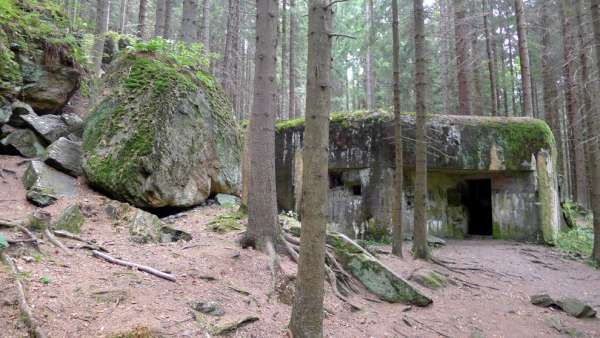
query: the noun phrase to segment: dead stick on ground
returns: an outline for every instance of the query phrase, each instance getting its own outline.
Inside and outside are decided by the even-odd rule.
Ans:
[[[101,246],[91,241],[88,241],[68,231],[64,230],[53,230],[52,232],[57,236],[82,242],[87,244],[89,246],[84,246],[81,248],[95,248],[101,251],[109,253],[108,252],[108,250],[107,250]]]
[[[73,252],[63,244],[59,241],[54,236],[50,231],[50,230],[46,228],[43,233],[44,233],[44,235],[48,240],[50,242],[54,245],[56,246],[68,255],[70,256],[73,255]]]
[[[0,219],[0,226],[2,226],[12,228],[16,228],[31,239],[31,241],[36,248],[37,250],[41,252],[39,245],[43,243],[43,241],[39,240],[34,234],[21,224],[6,220]]]
[[[25,292],[23,286],[19,280],[18,271],[14,263],[10,257],[4,253],[0,253],[0,257],[5,264],[8,265],[14,277],[17,288],[18,299],[19,303],[19,307],[26,325],[28,326],[30,333],[33,337],[40,338],[45,338],[46,334],[39,328],[32,313],[31,309],[28,304],[25,296]]]
[[[95,257],[103,259],[110,263],[114,264],[128,267],[135,268],[139,270],[170,281],[175,282],[176,278],[172,275],[155,269],[150,267],[131,262],[123,260],[117,259],[109,255],[96,250],[92,250],[92,252]]]

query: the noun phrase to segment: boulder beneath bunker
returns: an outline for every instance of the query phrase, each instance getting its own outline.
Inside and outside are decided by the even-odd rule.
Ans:
[[[432,303],[432,299],[427,296],[416,287],[401,277],[382,263],[356,243],[346,236],[340,233],[327,233],[327,243],[333,247],[336,255],[347,270],[355,277],[370,291],[383,300],[393,303],[407,303],[419,306],[426,306]]]
[[[82,169],[81,165],[82,157],[81,143],[75,142],[64,137],[63,136],[49,146],[46,151],[45,162],[55,168],[75,177],[82,175]]]
[[[240,180],[240,165],[241,143],[238,127],[233,117],[231,107],[213,78],[199,70],[193,72],[160,55],[133,53],[125,53],[112,63],[104,77],[103,95],[87,120],[83,140],[83,171],[91,184],[113,198],[144,208],[177,207],[188,207],[201,204],[212,194],[237,192]]]
[[[37,160],[32,160],[26,170],[22,180],[24,185],[27,190],[27,199],[39,206],[46,206],[52,203],[60,196],[72,197],[77,194],[77,183],[74,178],[56,170]]]

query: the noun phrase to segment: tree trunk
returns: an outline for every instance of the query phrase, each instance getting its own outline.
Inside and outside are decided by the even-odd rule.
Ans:
[[[519,52],[521,75],[523,99],[523,116],[533,117],[532,91],[529,56],[524,9],[523,0],[515,0],[515,10],[517,25],[518,44]]]
[[[184,0],[183,3],[182,16],[181,33],[181,37],[183,42],[188,45],[196,41],[197,23],[197,0]]]
[[[403,237],[403,207],[402,203],[403,189],[403,156],[402,135],[400,107],[400,80],[399,51],[400,47],[399,36],[398,0],[392,0],[393,60],[393,105],[395,120],[395,161],[394,184],[394,201],[392,219],[393,226],[392,233],[392,253],[397,256],[402,257],[403,255],[402,251],[404,238]]]
[[[455,38],[456,42],[455,43],[457,66],[458,97],[459,103],[459,114],[464,115],[471,115],[471,100],[469,75],[470,71],[469,70],[468,35],[467,22],[465,16],[465,5],[464,0],[454,0]]]
[[[289,111],[286,106],[286,98],[288,93],[286,90],[286,77],[287,67],[286,63],[287,49],[287,12],[287,0],[282,0],[281,23],[281,71],[280,96],[281,110],[280,114],[282,118],[286,118],[285,113],[288,113]],[[287,117],[289,120],[289,115]]]
[[[443,99],[443,109],[442,113],[446,115],[450,114],[453,109],[451,106],[452,89],[453,85],[450,75],[450,64],[451,60],[450,51],[451,32],[450,21],[450,1],[446,0],[440,0],[439,7],[440,5],[440,13],[441,21],[440,28],[441,52],[441,56]]]
[[[203,0],[202,15],[202,22],[200,26],[200,30],[199,39],[203,46],[206,53],[210,53],[210,0]]]
[[[146,27],[145,27],[147,3],[148,0],[140,0],[139,2],[138,23],[138,27],[137,36],[142,39],[145,37],[145,31]]]
[[[333,12],[328,0],[309,0],[307,78],[307,97],[312,98],[306,101],[306,121],[303,156],[302,226],[295,298],[289,327],[294,338],[314,338],[323,336],[323,309],[325,266],[325,245],[326,225],[328,217],[328,199],[329,119],[331,95],[330,78],[332,41],[330,36]]]
[[[127,18],[128,0],[121,0],[120,16],[119,29],[119,33],[122,34],[126,34],[127,20]]]
[[[277,59],[277,26],[279,6],[277,0],[257,0],[256,29],[256,45],[254,87],[254,97],[249,129],[249,151],[250,163],[249,174],[248,227],[243,242],[243,246],[251,246],[262,250],[266,249],[268,243],[275,244],[279,233],[279,227],[277,217],[275,170],[275,118],[276,86],[275,82]]]
[[[288,82],[289,98],[288,115],[290,119],[295,118],[297,113],[296,104],[296,96],[295,92],[296,80],[295,71],[296,73],[295,56],[295,49],[296,37],[295,39],[297,23],[295,8],[295,0],[290,0],[289,5],[290,20],[289,25],[289,44],[288,48],[289,50],[288,67],[289,65],[288,74],[289,77]]]
[[[549,17],[549,10],[547,5],[543,3],[541,5],[542,16],[541,20],[542,36],[542,66],[544,109],[546,119],[554,135],[556,141],[558,153],[558,160],[557,167],[560,173],[564,174],[561,163],[564,155],[562,151],[562,135],[559,111],[557,103],[558,97],[556,82],[553,71],[553,62],[552,58],[553,52],[553,48],[552,37],[550,33],[551,23]]]
[[[594,244],[592,258],[600,263],[600,175],[600,146],[599,142],[600,132],[600,122],[597,116],[597,111],[595,117],[589,119],[590,140],[591,156],[593,160],[592,173],[592,181],[591,192],[592,196],[591,203],[592,211],[594,215],[593,219],[594,227]],[[594,44],[596,54],[597,72],[600,72],[600,0],[590,0],[590,11],[593,24],[594,40]]]
[[[471,55],[470,63],[471,63],[473,86],[472,111],[472,115],[483,115],[483,100],[481,82],[481,73],[480,69],[481,65],[481,58],[478,41],[479,30],[478,23],[480,16],[477,12],[477,7],[472,3],[470,10],[472,23],[469,32],[471,40]]]
[[[568,119],[568,126],[567,130],[568,134],[570,158],[571,170],[571,181],[575,183],[573,188],[573,195],[576,201],[584,205],[587,194],[587,178],[585,166],[585,155],[583,147],[581,115],[577,98],[575,74],[576,74],[575,56],[572,26],[572,19],[573,15],[570,0],[561,0],[561,8],[560,13],[562,17],[563,41],[563,54],[564,60],[563,64],[564,90],[566,108]]]
[[[166,0],[156,0],[156,5],[155,24],[154,37],[164,36],[162,35],[164,34],[165,16]]]
[[[416,155],[414,209],[414,245],[413,249],[415,258],[426,259],[430,256],[427,240],[427,158],[426,121],[426,103],[427,69],[425,33],[423,0],[413,0],[414,10],[415,70],[416,136]]]
[[[366,0],[365,4],[366,6],[365,16],[367,29],[367,44],[366,67],[366,103],[368,111],[373,111],[375,107],[374,99],[375,83],[374,79],[373,60],[373,54],[372,50],[374,41],[373,13],[373,0]]]
[[[237,63],[235,59],[238,49],[237,49],[239,37],[239,24],[240,4],[240,0],[229,0],[227,27],[223,64],[222,75],[223,86],[225,93],[230,97],[232,102],[235,102],[236,93],[232,92],[234,88],[233,81],[236,71]]]
[[[512,31],[510,29],[508,25],[505,31],[508,44],[508,56],[510,79],[510,89],[512,108],[512,116],[517,116],[518,114],[516,100],[515,80],[514,59],[514,51],[512,39],[513,37]]]
[[[165,0],[165,10],[164,25],[163,38],[166,39],[170,39],[172,34],[172,27],[173,7],[174,3],[173,5],[174,0]]]
[[[498,116],[498,100],[497,89],[496,74],[497,72],[496,67],[495,56],[493,52],[492,46],[494,43],[491,39],[489,31],[489,19],[490,15],[493,15],[493,12],[488,9],[487,2],[489,0],[482,0],[483,19],[486,44],[487,61],[490,85],[491,109],[492,116]]]
[[[94,75],[99,78],[101,74],[102,59],[104,49],[105,35],[108,29],[109,13],[110,0],[97,0],[97,11],[95,32],[94,43]]]

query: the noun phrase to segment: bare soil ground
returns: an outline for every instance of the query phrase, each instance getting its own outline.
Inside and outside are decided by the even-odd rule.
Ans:
[[[141,326],[167,337],[207,337],[212,325],[249,315],[256,316],[260,319],[228,334],[233,337],[285,337],[291,307],[270,296],[271,283],[266,256],[258,252],[241,249],[235,242],[240,233],[218,234],[207,229],[208,222],[228,210],[218,206],[199,207],[174,220],[176,226],[193,234],[193,241],[164,244],[136,244],[129,241],[126,229],[115,225],[103,211],[108,199],[88,188],[81,180],[79,198],[67,200],[63,199],[45,209],[54,216],[76,200],[89,211],[81,236],[102,244],[114,256],[144,264],[173,273],[177,278],[176,284],[145,273],[110,264],[92,257],[88,250],[76,250],[75,256],[67,256],[48,244],[42,246],[43,256],[26,246],[11,248],[10,255],[15,257],[35,316],[50,337],[113,337]],[[373,296],[365,292],[351,299],[362,306],[362,311],[352,311],[348,305],[335,298],[327,285],[325,331],[327,337],[559,337],[569,333],[587,337],[600,337],[600,319],[575,319],[555,310],[533,306],[529,301],[530,295],[546,292],[555,297],[574,296],[600,310],[600,272],[555,250],[543,246],[492,240],[451,241],[433,253],[452,269],[407,258],[403,260],[386,255],[379,255],[386,264],[405,277],[420,268],[434,269],[451,277],[457,284],[429,292],[435,303],[425,309],[376,301]],[[0,155],[0,218],[22,220],[36,208],[28,203],[20,180],[26,166],[18,164],[24,159]],[[0,266],[0,337],[25,337],[27,333],[19,314],[13,280],[6,268]],[[226,312],[224,317],[206,316],[197,321],[191,314],[189,303],[195,301],[218,301]],[[282,256],[282,267],[287,274],[295,273],[296,265]],[[20,234],[0,229],[9,239],[21,238]],[[66,245],[75,246],[82,244],[61,239]]]

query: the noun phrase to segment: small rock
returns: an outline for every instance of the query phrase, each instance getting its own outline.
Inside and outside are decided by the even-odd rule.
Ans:
[[[51,218],[52,218],[51,214],[43,210],[36,210],[28,216],[28,227],[34,230],[43,230],[49,227],[51,223]]]
[[[232,207],[240,204],[240,198],[236,196],[225,194],[218,194],[214,197],[219,205],[227,207]]]
[[[553,299],[547,294],[537,294],[539,295],[534,295],[530,297],[530,302],[534,305],[542,307],[548,307],[554,304],[555,303]]]
[[[8,124],[14,127],[21,128],[29,126],[26,121],[22,119],[22,116],[30,114],[35,114],[35,113],[31,106],[23,102],[19,101],[14,101],[11,106],[11,115]]]
[[[73,204],[63,210],[54,224],[54,228],[68,231],[74,234],[79,234],[81,231],[81,227],[84,223],[85,219],[83,215],[79,204]]]
[[[22,179],[24,186],[28,190],[27,195],[28,200],[37,205],[44,206],[48,205],[54,201],[59,197],[74,197],[77,193],[77,183],[74,178],[61,172],[57,171],[40,161],[35,160],[30,162],[28,167]]]
[[[556,302],[559,307],[568,314],[574,317],[579,318],[592,318],[596,316],[596,311],[586,304],[577,299],[573,298],[566,297],[562,298]]]
[[[21,116],[21,118],[25,121],[38,133],[46,140],[51,143],[57,141],[60,137],[67,136],[70,132],[68,127],[61,117],[57,115],[47,115],[39,116],[35,113]]]
[[[230,320],[223,323],[218,324],[213,327],[212,333],[215,335],[219,335],[231,332],[236,330],[242,326],[259,320],[259,318],[255,316],[240,317],[242,318]]]
[[[3,97],[0,97],[0,125],[3,124],[7,123],[9,121],[12,114],[11,104]]]
[[[82,175],[82,154],[81,143],[74,142],[64,137],[61,137],[47,148],[47,154],[45,157],[45,162],[55,168],[75,177]]]
[[[420,285],[433,290],[442,288],[448,285],[448,278],[441,274],[436,271],[423,269],[416,271],[411,275],[409,279],[415,282]]]
[[[33,187],[27,191],[26,195],[26,199],[30,202],[36,206],[41,207],[45,207],[51,205],[56,202],[58,198],[57,198],[56,194],[51,189],[37,187]]]
[[[22,156],[30,158],[40,157],[44,155],[46,151],[42,140],[32,131],[28,129],[16,129],[5,137],[0,142],[4,147],[13,149]]]
[[[219,303],[213,301],[210,301],[206,302],[195,302],[191,304],[192,309],[199,312],[210,315],[215,316],[222,316],[226,313],[225,312],[221,307]]]

